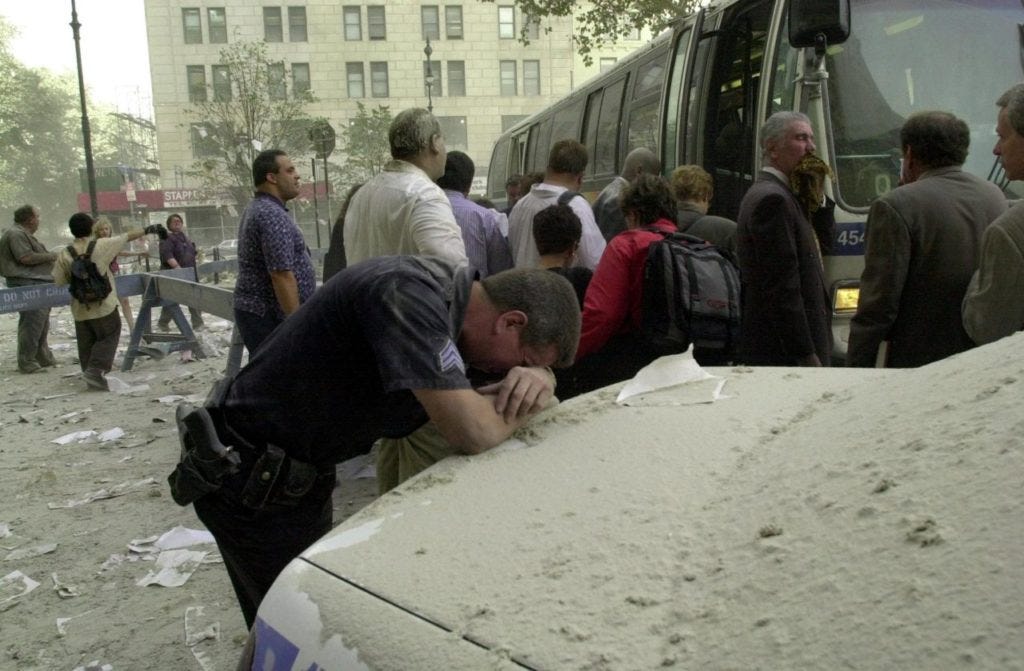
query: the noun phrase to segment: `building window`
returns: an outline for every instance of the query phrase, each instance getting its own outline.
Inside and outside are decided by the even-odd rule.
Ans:
[[[517,72],[516,61],[512,60],[502,60],[500,63],[500,94],[503,96],[513,96],[517,95]]]
[[[427,61],[423,61],[424,89],[424,95],[427,95],[427,77],[432,76],[432,82],[429,87],[431,96],[436,97],[442,96],[442,83],[441,62]]]
[[[617,60],[616,58],[612,57],[601,57],[599,63],[600,72],[603,73],[613,68]]]
[[[436,40],[440,39],[439,18],[439,13],[438,6],[434,5],[428,6],[421,6],[421,29],[423,39],[432,39]]]
[[[382,4],[381,6],[367,6],[368,38],[371,40],[386,40],[386,21],[385,8]]]
[[[280,7],[263,7],[264,39],[267,42],[283,42],[283,31],[281,9]]]
[[[504,39],[516,39],[515,20],[515,15],[514,6],[498,6],[498,18],[499,38]]]
[[[185,44],[200,44],[203,42],[202,35],[200,8],[182,8],[182,16]]]
[[[268,65],[268,86],[270,99],[275,100],[284,100],[287,95],[286,90],[285,71],[285,67],[283,63],[272,63]]]
[[[210,7],[207,12],[209,40],[210,43],[227,43],[228,40],[225,8],[221,7]]]
[[[464,61],[447,61],[448,89],[449,96],[466,96],[465,77],[465,68]]]
[[[628,33],[625,38],[629,40],[637,40],[637,41],[641,40],[641,32],[640,28],[633,27]]]
[[[310,68],[308,63],[293,63],[291,67],[292,71],[292,88],[294,97],[298,98],[308,95],[311,89]]]
[[[219,154],[219,146],[214,136],[213,127],[205,123],[195,123],[190,125],[190,135],[193,157],[197,159],[212,157],[217,157]]]
[[[350,41],[362,40],[361,27],[361,8],[358,6],[345,6],[343,9],[343,23],[345,40]]]
[[[463,39],[463,14],[461,5],[446,5],[445,10],[446,38],[450,39]]]
[[[438,116],[437,120],[440,126],[447,150],[468,151],[468,134],[467,130],[466,117],[442,117]]]
[[[389,97],[389,87],[388,66],[388,62],[370,62],[371,84],[371,96],[377,98],[385,98]]]
[[[231,100],[232,96],[232,92],[230,74],[228,66],[222,65],[214,65],[211,67],[212,77],[213,98],[214,102],[226,102]]]
[[[205,66],[201,65],[191,65],[187,67],[187,81],[189,101],[193,103],[201,103],[207,101],[207,96]]]
[[[347,92],[349,98],[365,98],[364,73],[363,62],[348,62],[346,66]]]
[[[307,25],[306,8],[303,6],[288,6],[289,33],[289,41],[294,42],[307,42]]]
[[[539,60],[523,60],[524,91],[524,95],[540,95],[540,64]]]
[[[526,34],[526,38],[530,40],[535,40],[539,38],[539,29],[540,23],[539,19],[527,16],[524,19],[524,26]]]

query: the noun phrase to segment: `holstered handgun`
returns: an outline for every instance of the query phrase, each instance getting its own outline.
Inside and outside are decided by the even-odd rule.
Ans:
[[[220,488],[225,477],[237,473],[241,464],[241,458],[235,450],[221,442],[207,407],[195,408],[189,404],[180,404],[175,411],[181,447],[180,462],[168,478],[173,499],[180,505],[184,506],[207,494]]]

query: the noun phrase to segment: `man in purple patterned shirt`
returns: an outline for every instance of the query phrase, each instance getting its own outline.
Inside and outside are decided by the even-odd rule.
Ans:
[[[507,240],[501,232],[500,216],[496,211],[485,208],[471,201],[468,197],[475,171],[475,165],[468,155],[460,151],[450,151],[447,155],[444,174],[435,181],[443,189],[451,204],[455,219],[461,230],[466,253],[470,266],[479,272],[481,279],[513,267],[514,263]]]
[[[243,214],[239,229],[238,257],[239,273],[234,294],[234,308],[235,322],[251,358],[260,345],[287,316],[295,312],[312,294],[316,287],[314,271],[307,246],[300,230],[289,215],[284,203],[298,196],[300,176],[290,158],[278,148],[261,151],[253,162],[253,175],[256,194]]]

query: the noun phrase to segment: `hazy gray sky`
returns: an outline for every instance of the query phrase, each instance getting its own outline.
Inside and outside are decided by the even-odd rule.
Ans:
[[[83,70],[90,96],[127,112],[150,117],[151,93],[143,0],[76,0],[80,33]],[[0,0],[0,13],[18,32],[12,44],[15,57],[28,66],[77,73],[73,35],[71,27],[71,0]]]

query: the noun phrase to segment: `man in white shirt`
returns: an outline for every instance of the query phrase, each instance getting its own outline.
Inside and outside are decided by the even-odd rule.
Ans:
[[[430,255],[458,261],[466,261],[466,253],[461,230],[456,222],[449,200],[443,190],[433,181],[444,174],[447,153],[439,123],[426,109],[414,108],[398,113],[388,130],[392,158],[383,171],[366,182],[353,196],[346,213],[343,232],[347,263],[351,265],[370,258],[386,255]]]
[[[509,241],[517,268],[528,268],[537,267],[540,257],[532,233],[534,216],[540,211],[558,203],[565,192],[577,192],[581,186],[584,172],[588,162],[588,154],[584,145],[574,140],[560,140],[552,146],[543,182],[532,187],[530,191],[517,202],[509,216]],[[567,203],[579,217],[582,225],[582,236],[577,254],[577,265],[594,270],[605,248],[605,240],[596,224],[591,206],[585,198],[577,194],[571,197]]]

